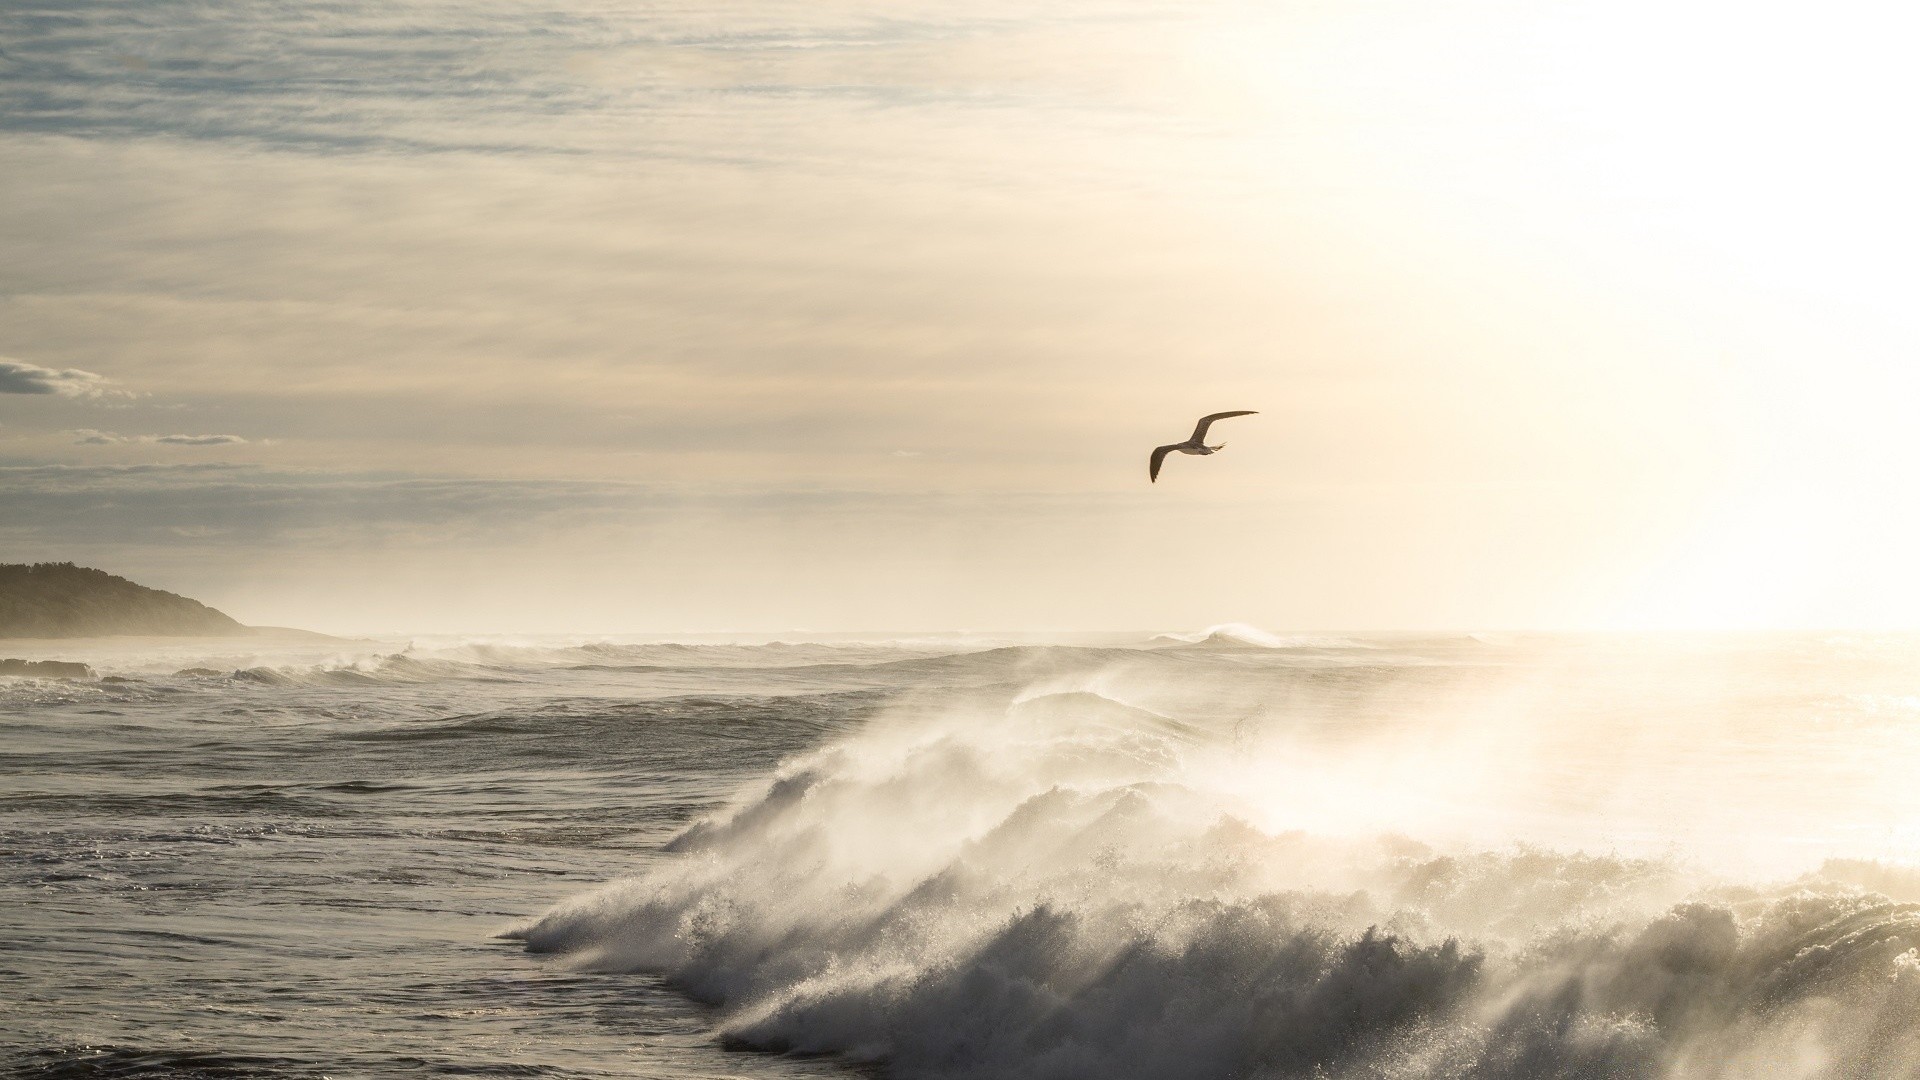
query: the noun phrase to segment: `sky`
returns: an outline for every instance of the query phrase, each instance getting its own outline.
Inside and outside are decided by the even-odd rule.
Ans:
[[[74,560],[202,599],[247,622],[338,631],[613,633],[907,629],[1166,630],[1238,621],[1277,630],[1904,627],[1920,625],[1918,240],[1912,15],[1893,3],[1807,5],[1635,0],[1140,0],[630,3],[485,0],[0,0],[0,561]],[[1148,485],[1146,453],[1228,408],[1260,411],[1217,426],[1218,457],[1177,457]]]

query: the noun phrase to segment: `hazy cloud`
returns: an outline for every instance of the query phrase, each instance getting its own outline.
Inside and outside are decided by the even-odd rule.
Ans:
[[[170,586],[225,608],[254,611],[251,620],[347,631],[377,626],[483,624],[577,630],[578,598],[595,606],[595,627],[723,626],[749,597],[780,607],[755,619],[774,629],[816,621],[852,604],[842,622],[863,625],[896,624],[910,615],[948,621],[944,613],[892,608],[902,591],[871,585],[904,581],[927,561],[980,550],[1036,576],[1054,571],[1031,557],[1064,500],[1012,496],[989,501],[933,494],[884,496],[858,492],[691,491],[672,483],[435,476],[197,461],[190,464],[82,465],[0,464],[7,513],[0,516],[0,542],[19,559],[72,559],[137,577],[165,568]],[[1065,500],[1075,513],[1112,511],[1113,499]],[[923,546],[903,551],[889,538],[911,527]],[[966,618],[976,624],[990,614],[986,597]],[[429,596],[451,597],[422,620]],[[850,556],[835,565],[821,561],[831,551]],[[1125,535],[1153,537],[1146,529],[1122,529]],[[544,606],[561,614],[532,618]]]
[[[17,360],[0,358],[0,393],[43,395],[55,395],[73,398],[96,398],[111,394],[125,395],[109,388],[110,380],[99,374],[79,369],[56,370]]]
[[[522,613],[565,603],[631,604],[607,622],[694,626],[712,620],[1178,625],[1235,619],[1301,625],[1520,624],[1585,616],[1578,590],[1664,546],[1711,490],[1855,492],[1872,514],[1895,476],[1858,463],[1912,460],[1912,277],[1899,257],[1915,237],[1894,105],[1911,82],[1890,32],[1879,56],[1784,84],[1757,59],[1703,79],[1698,56],[1790,57],[1801,23],[1754,31],[1729,51],[1718,18],[1670,35],[1655,3],[1253,5],[1241,0],[1015,0],[626,5],[505,0],[75,0],[0,6],[3,347],[51,363],[84,363],[167,398],[161,406],[96,373],[0,359],[0,412],[18,469],[0,469],[0,539],[21,557],[179,562],[186,581],[256,574],[327,610],[418,600],[427,613],[509,566],[564,569]],[[1148,488],[1143,454],[1204,412],[1262,408],[1225,459]],[[1845,521],[1817,499],[1784,494],[1753,511],[1815,521]],[[420,553],[352,592],[339,586],[386,548]],[[1884,539],[1890,579],[1920,596],[1902,545]],[[1838,354],[1849,377],[1802,377],[1804,358]],[[166,465],[68,471],[59,459],[164,461]],[[1773,532],[1726,510],[1734,547]],[[1853,534],[1909,537],[1920,525],[1905,519]],[[1755,462],[1803,461],[1785,486]],[[1848,71],[1891,72],[1870,93]],[[1818,203],[1843,216],[1773,212]],[[1622,94],[1623,66],[1649,76]]]
[[[148,441],[165,444],[201,446],[210,445],[241,444],[249,441],[242,437],[226,434],[203,434],[197,435],[173,434],[171,435],[142,437],[142,441]]]
[[[49,550],[79,538],[148,541],[178,527],[217,526],[240,538],[281,541],[314,536],[327,541],[373,533],[414,536],[431,545],[545,538],[555,529],[615,524],[640,530],[623,536],[628,541],[671,520],[710,521],[715,514],[755,521],[758,534],[768,518],[904,515],[918,521],[932,514],[965,511],[976,504],[965,497],[932,494],[897,496],[850,491],[686,491],[648,482],[442,476],[278,467],[226,462],[150,463],[127,465],[0,464],[0,488],[21,514],[0,524],[0,540],[47,545]],[[995,500],[996,510],[1028,517],[1060,500],[1009,495]],[[1096,498],[1075,505],[1112,505]]]
[[[576,526],[611,515],[623,521],[648,520],[697,505],[646,486],[614,482],[571,482],[400,475],[308,469],[277,469],[248,464],[197,462],[192,464],[84,465],[0,465],[0,486],[16,514],[0,527],[0,540],[45,545],[48,550],[101,539],[137,545],[162,541],[180,528],[217,527],[234,542],[313,540],[329,544],[354,536],[426,536],[437,542],[483,540],[543,531],[558,521]],[[119,443],[160,441],[89,432]]]
[[[719,13],[670,5],[624,12],[566,0],[540,9],[488,0],[456,4],[340,2],[319,7],[282,0],[225,0],[156,6],[136,0],[88,0],[63,6],[57,19],[36,8],[0,5],[0,39],[8,42],[0,91],[34,107],[0,111],[0,130],[113,138],[162,136],[247,142],[310,150],[454,151],[603,150],[620,145],[628,120],[653,126],[695,117],[790,116],[792,111],[948,102],[974,108],[1003,106],[1011,95],[1040,103],[1062,96],[1058,73],[1085,70],[1090,39],[1103,25],[1136,21],[1175,7],[1164,0],[1079,0],[1051,5],[1041,16],[1020,5],[895,4],[882,20],[860,5],[825,2],[745,5]],[[716,148],[654,130],[648,154],[705,158]],[[749,139],[724,153],[764,159],[773,148]],[[1074,43],[1079,65],[1061,64],[1057,38]]]
[[[227,434],[183,434],[131,436],[93,429],[75,429],[67,432],[75,437],[74,442],[78,445],[107,445],[125,443],[140,443],[196,446],[244,444],[250,441],[243,437]]]

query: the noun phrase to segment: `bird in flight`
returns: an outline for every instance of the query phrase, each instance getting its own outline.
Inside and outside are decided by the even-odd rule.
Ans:
[[[1152,453],[1150,460],[1150,482],[1156,482],[1165,457],[1170,451],[1193,455],[1210,455],[1223,448],[1225,443],[1208,447],[1204,442],[1209,426],[1215,421],[1231,417],[1257,414],[1252,409],[1214,413],[1201,417],[1190,438],[1183,442],[1157,447]]]

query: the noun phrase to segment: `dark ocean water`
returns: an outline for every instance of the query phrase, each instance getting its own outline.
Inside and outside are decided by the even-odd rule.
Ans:
[[[0,1074],[20,1076],[1239,1077],[1920,1077],[1920,781],[1920,646],[1906,638],[1269,638],[1227,636],[1034,646],[959,638],[755,645],[402,642],[333,647],[90,641],[34,651],[95,665],[95,680],[0,679]]]

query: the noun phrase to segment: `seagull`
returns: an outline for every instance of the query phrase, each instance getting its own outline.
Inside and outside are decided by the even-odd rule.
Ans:
[[[1183,442],[1158,447],[1152,453],[1150,460],[1150,482],[1157,482],[1157,477],[1167,453],[1175,451],[1191,455],[1210,455],[1223,448],[1225,443],[1209,447],[1203,441],[1210,425],[1215,421],[1231,417],[1257,414],[1252,409],[1209,414],[1200,418],[1191,437]]]

